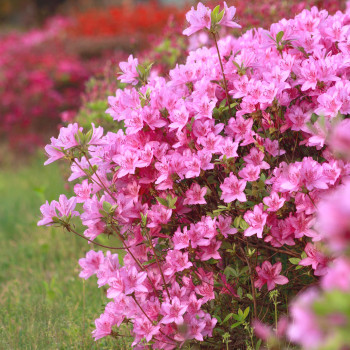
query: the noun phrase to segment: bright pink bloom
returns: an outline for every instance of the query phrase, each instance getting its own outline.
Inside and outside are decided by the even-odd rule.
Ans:
[[[258,180],[259,178],[260,173],[260,169],[259,167],[252,164],[247,164],[245,167],[238,172],[238,175],[245,180],[248,181],[252,182]]]
[[[133,331],[136,335],[135,339],[132,345],[135,346],[140,341],[141,341],[144,337],[148,343],[152,340],[153,336],[157,336],[159,334],[160,326],[158,325],[154,325],[145,317],[141,317],[136,319],[133,327]]]
[[[161,320],[160,322],[164,324],[174,323],[178,325],[182,324],[184,322],[183,315],[186,311],[187,309],[187,305],[181,303],[178,297],[173,297],[171,301],[172,302],[166,302],[162,303],[161,309],[164,316]]]
[[[169,251],[166,257],[167,267],[164,272],[165,275],[172,276],[174,273],[182,271],[189,268],[193,265],[188,259],[188,253],[181,253],[180,251],[176,250],[171,250],[173,251]]]
[[[195,183],[193,183],[190,188],[186,192],[186,197],[184,201],[184,204],[190,205],[199,204],[206,204],[206,199],[205,201],[204,197],[207,192],[207,188],[205,187],[201,188],[199,184]]]
[[[261,289],[265,283],[267,286],[268,291],[269,291],[275,288],[276,284],[284,285],[285,284],[289,282],[288,278],[285,277],[280,275],[281,269],[282,271],[282,266],[281,262],[277,262],[277,263],[273,265],[268,261],[264,261],[261,267],[257,266],[256,271],[258,275],[258,280],[255,281],[255,287]]]
[[[246,186],[247,182],[243,180],[238,180],[238,178],[232,173],[230,173],[229,177],[225,178],[224,183],[220,185],[221,191],[222,189],[222,194],[220,199],[227,203],[233,202],[236,199],[241,202],[245,202],[246,200],[246,196],[243,192]]]
[[[284,204],[286,200],[282,197],[283,198],[280,198],[277,192],[272,192],[269,197],[265,197],[263,200],[264,204],[268,206],[269,207],[267,210],[267,211],[274,212],[279,210]]]
[[[262,238],[262,235],[268,214],[263,212],[263,206],[264,205],[260,204],[259,205],[255,205],[253,211],[247,211],[244,215],[244,220],[248,223],[250,227],[245,230],[244,235],[247,236],[251,236],[255,234],[256,234],[258,238]]]
[[[143,284],[147,276],[147,273],[143,271],[142,272],[138,272],[136,268],[137,267],[131,267],[129,270],[125,271],[121,271],[125,287],[125,294],[128,295],[133,293],[134,292],[148,292],[148,290]]]

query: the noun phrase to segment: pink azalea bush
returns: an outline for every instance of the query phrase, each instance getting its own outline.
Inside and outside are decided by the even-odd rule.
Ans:
[[[348,206],[348,177],[350,173],[348,158],[336,156],[347,154],[349,125],[346,118],[350,111],[349,83],[350,55],[348,40],[350,12],[329,15],[326,10],[304,10],[294,18],[273,24],[268,31],[260,28],[249,30],[237,38],[231,35],[217,39],[222,26],[238,29],[234,8],[225,4],[212,10],[200,3],[188,13],[185,35],[203,31],[212,37],[214,46],[200,48],[189,53],[185,63],[176,65],[166,78],[152,73],[151,66],[142,65],[132,56],[125,62],[120,63],[121,75],[119,79],[130,85],[108,98],[109,107],[106,112],[123,127],[117,131],[104,133],[102,127],[93,125],[86,133],[76,122],[64,127],[45,149],[48,155],[47,164],[62,159],[69,161],[75,196],[69,199],[62,195],[59,200],[41,206],[42,218],[38,225],[59,225],[107,251],[90,251],[80,261],[82,279],[96,275],[98,286],[105,289],[108,302],[103,313],[96,320],[93,335],[96,340],[106,336],[119,337],[118,327],[123,323],[128,325],[135,349],[171,349],[197,343],[207,349],[240,348],[258,349],[261,343],[254,334],[251,322],[255,320],[257,335],[265,340],[279,342],[283,337],[311,348],[324,338],[310,303],[319,293],[310,289],[291,305],[291,324],[283,317],[277,322],[279,314],[287,314],[287,301],[311,284],[317,285],[321,276],[322,289],[335,288],[348,293],[348,282],[330,277],[330,270],[346,277],[349,265],[344,257],[349,237]],[[102,244],[98,237],[103,235],[118,237],[119,247]],[[75,221],[78,217],[86,228],[83,234],[77,231]],[[333,323],[334,328],[345,323],[338,311]],[[306,344],[305,334],[311,335]],[[124,252],[120,262],[120,251]]]

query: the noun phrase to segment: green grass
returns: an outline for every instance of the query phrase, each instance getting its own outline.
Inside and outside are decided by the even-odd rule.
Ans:
[[[64,188],[62,172],[56,164],[43,167],[43,158],[37,157],[28,165],[23,166],[19,169],[0,169],[0,237],[1,241],[0,252],[0,349],[130,349],[130,345],[107,337],[95,343],[90,334],[94,328],[93,321],[100,315],[107,300],[104,289],[97,289],[96,278],[92,277],[85,282],[78,277],[79,271],[78,261],[90,248],[87,242],[58,228],[37,227],[36,223],[40,217],[39,207],[46,199],[50,200],[58,198],[59,194],[68,192]]]

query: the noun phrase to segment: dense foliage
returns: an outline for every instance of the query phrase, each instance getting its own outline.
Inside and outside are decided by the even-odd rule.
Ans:
[[[218,39],[222,27],[233,28],[237,33],[240,27],[234,19],[236,8],[226,6],[212,10],[200,3],[185,15],[190,26],[183,33],[188,36],[204,31],[214,45],[190,51],[184,63],[176,65],[166,78],[156,74],[148,64],[141,64],[131,54],[126,62],[121,62],[119,80],[128,86],[108,98],[107,112],[120,128],[104,133],[103,127],[93,125],[86,133],[77,123],[69,124],[45,148],[49,157],[46,165],[62,158],[70,163],[75,195],[69,199],[61,195],[58,201],[47,202],[41,207],[42,217],[38,225],[58,225],[109,251],[90,251],[80,261],[82,279],[97,275],[98,286],[106,289],[108,302],[103,313],[95,322],[94,338],[128,336],[117,331],[121,324],[126,324],[137,348],[172,349],[197,343],[203,348],[259,349],[262,338],[270,349],[281,348],[291,341],[308,349],[336,349],[349,343],[347,330],[350,323],[349,292],[349,182],[350,126],[347,117],[350,112],[350,65],[349,36],[350,12],[337,12],[332,16],[325,10],[304,10],[293,19],[282,19],[266,30],[260,28],[249,30],[237,38],[231,35]],[[98,240],[103,236],[119,238],[120,246],[111,246]],[[83,234],[75,227],[78,217],[86,228]],[[291,318],[287,320],[288,304],[295,296],[290,309]]]

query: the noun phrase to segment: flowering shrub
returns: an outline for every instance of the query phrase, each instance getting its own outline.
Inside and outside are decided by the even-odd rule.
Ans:
[[[349,88],[349,12],[332,14],[314,7],[303,11],[293,19],[280,21],[271,25],[270,30],[261,29],[249,30],[238,38],[229,35],[219,40],[221,26],[240,30],[235,17],[235,8],[227,5],[212,10],[200,3],[186,15],[189,25],[184,34],[206,31],[215,45],[190,52],[185,62],[170,70],[168,79],[151,73],[151,66],[141,64],[132,56],[120,64],[121,73],[119,80],[130,85],[109,98],[107,113],[117,122],[123,122],[122,130],[104,133],[102,127],[93,125],[86,133],[77,123],[69,124],[45,147],[48,157],[46,164],[65,158],[70,164],[75,195],[69,199],[63,194],[58,200],[41,206],[42,217],[38,225],[59,225],[107,251],[90,251],[79,261],[82,278],[97,277],[98,286],[105,288],[108,302],[103,313],[96,320],[93,335],[96,340],[106,336],[119,337],[118,327],[123,323],[129,327],[135,348],[171,349],[195,343],[209,349],[238,348],[259,349],[261,341],[254,336],[252,320],[259,337],[265,339],[271,348],[285,337],[308,348],[317,348],[323,340],[337,334],[337,344],[346,344],[347,317],[338,317],[345,303],[337,305],[337,294],[327,289],[349,293],[348,279],[334,278],[328,271],[340,276],[349,274],[349,262],[342,256],[348,249],[349,231],[348,198],[349,152]],[[317,285],[321,275],[324,292],[306,292],[291,306],[292,324],[278,315],[287,313],[287,302],[308,285]],[[316,322],[316,311],[325,318],[337,311],[329,329]],[[109,246],[99,240],[102,235],[118,237],[121,246]],[[77,230],[74,221],[79,218],[86,229],[82,235]],[[316,300],[315,310],[303,307]],[[322,300],[330,301],[325,307]]]
[[[79,97],[84,88],[84,84],[91,71],[76,56],[69,54],[64,50],[63,44],[58,35],[66,25],[65,21],[58,19],[51,21],[47,26],[39,30],[33,30],[23,34],[10,34],[0,38],[0,94],[1,104],[0,108],[1,122],[0,133],[2,138],[8,138],[13,146],[18,147],[19,142],[23,142],[23,147],[28,148],[28,144],[42,142],[43,136],[48,129],[52,131],[60,120],[60,113],[66,109],[75,110],[79,105],[80,101]]]

